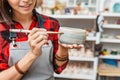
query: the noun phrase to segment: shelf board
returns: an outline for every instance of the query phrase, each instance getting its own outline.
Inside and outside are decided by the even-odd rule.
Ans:
[[[104,39],[104,38],[100,40],[100,42],[113,43],[120,43],[120,39]]]
[[[96,37],[87,37],[86,40],[91,41],[96,41]]]
[[[120,17],[120,13],[109,13],[105,12],[107,13],[101,13],[102,16],[109,17]]]
[[[113,72],[103,73],[99,72],[98,74],[101,76],[105,76],[116,77],[114,76],[119,77],[120,77],[120,73],[111,73]]]
[[[103,56],[99,56],[100,59],[116,59],[120,60],[120,55],[107,55]]]
[[[73,75],[63,74],[55,74],[53,75],[57,78],[61,78],[74,79],[86,79],[93,80],[94,79],[93,75],[85,75],[81,74],[77,75],[71,74]]]
[[[87,58],[77,57],[69,57],[70,60],[77,61],[93,61],[93,62],[97,59],[95,58],[89,58],[85,57]]]
[[[95,15],[47,15],[55,18],[64,19],[96,19],[97,16]]]
[[[86,8],[96,8],[96,5],[86,5],[88,6],[83,6]],[[76,5],[69,5],[66,7],[71,8],[76,8],[78,6]]]
[[[86,7],[91,8],[96,8],[96,6],[94,5],[89,5]]]
[[[116,29],[120,29],[120,25],[118,24],[104,24],[103,27],[104,28]]]

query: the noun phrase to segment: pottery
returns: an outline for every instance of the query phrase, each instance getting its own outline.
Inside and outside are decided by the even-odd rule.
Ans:
[[[85,42],[86,38],[86,30],[76,28],[64,27],[60,27],[59,32],[63,32],[63,34],[60,34],[58,35],[59,39],[60,42],[66,44],[83,44]]]
[[[117,13],[120,13],[120,2],[116,2],[113,7],[113,11]]]

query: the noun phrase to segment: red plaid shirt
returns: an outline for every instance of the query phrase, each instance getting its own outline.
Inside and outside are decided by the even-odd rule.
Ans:
[[[10,42],[9,37],[9,33],[8,29],[9,31],[9,26],[6,25],[6,26],[2,24],[0,24],[0,71],[4,70],[8,68],[9,68],[8,62],[9,54],[9,46]],[[44,21],[44,28],[48,30],[49,31],[58,31],[59,29],[59,24],[57,20],[53,18],[42,15],[41,15]],[[54,56],[57,51],[58,47],[58,36],[54,34],[55,35],[50,34],[48,39],[52,41],[54,48]],[[55,60],[53,57],[54,63],[53,61],[54,71],[57,73],[61,73],[64,68],[66,67],[67,63],[66,63],[62,66],[57,66],[56,62],[55,64]],[[17,33],[17,41],[26,41],[28,38],[26,34],[24,33]],[[30,30],[36,26],[38,26],[38,22],[35,16],[34,15],[32,23],[29,28]],[[23,29],[22,25],[20,23],[16,22],[15,23],[15,28],[18,29]]]

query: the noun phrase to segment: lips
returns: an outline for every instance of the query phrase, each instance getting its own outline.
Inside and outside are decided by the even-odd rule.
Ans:
[[[31,5],[32,4],[27,4],[29,5],[21,5],[20,7],[25,9],[29,9]]]

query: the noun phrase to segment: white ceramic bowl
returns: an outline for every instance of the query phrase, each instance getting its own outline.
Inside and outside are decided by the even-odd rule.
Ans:
[[[85,42],[86,38],[86,30],[81,29],[77,28],[65,27],[60,27],[59,32],[63,32],[63,34],[59,34],[58,37],[59,37],[59,41],[62,43],[69,44],[83,44]]]

